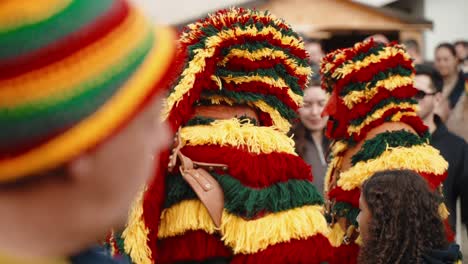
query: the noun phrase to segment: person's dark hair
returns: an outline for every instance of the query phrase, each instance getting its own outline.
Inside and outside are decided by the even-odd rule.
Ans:
[[[359,263],[393,263],[421,263],[421,257],[426,251],[434,249],[445,249],[448,245],[445,234],[444,224],[438,211],[441,198],[429,189],[428,185],[422,177],[410,170],[389,170],[376,173],[363,184],[361,194],[366,201],[371,214],[371,218],[368,231],[369,235],[368,241],[364,241],[359,257]]]
[[[408,39],[404,41],[403,40],[403,45],[408,49],[413,49],[417,51],[419,54],[420,52],[420,48],[418,42],[414,39]]]
[[[428,76],[431,80],[431,87],[434,92],[441,92],[443,88],[443,79],[439,73],[432,66],[423,64],[417,64],[416,66],[415,64],[415,69],[416,75],[424,75]]]
[[[454,43],[453,45],[455,46],[462,45],[466,48],[468,49],[468,41],[464,40],[459,40],[455,42]]]
[[[452,43],[445,42],[444,43],[440,43],[436,48],[435,50],[437,51],[438,50],[441,48],[445,48],[449,50],[451,54],[455,57],[457,57],[456,52],[454,45],[450,44]]]

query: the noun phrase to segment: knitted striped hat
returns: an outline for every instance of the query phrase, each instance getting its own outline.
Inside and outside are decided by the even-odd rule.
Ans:
[[[357,142],[364,139],[369,130],[387,121],[398,121],[409,124],[421,135],[427,132],[427,128],[423,124],[416,112],[417,103],[412,97],[418,92],[413,86],[414,69],[411,58],[401,46],[395,43],[385,44],[371,40],[365,42],[357,43],[354,47],[338,50],[329,54],[323,58],[321,66],[322,84],[323,88],[332,95],[328,104],[323,113],[330,116],[326,134],[333,139],[346,140],[350,142]]]
[[[296,112],[302,102],[302,90],[306,86],[311,70],[307,63],[307,55],[299,36],[286,24],[269,13],[239,8],[220,11],[202,21],[189,25],[180,38],[182,52],[187,56],[184,70],[166,102],[165,114],[175,129],[184,124],[192,117],[194,104],[247,104],[258,111],[260,118],[261,126],[275,126],[281,131],[286,133],[290,127],[290,120],[296,117]]]
[[[76,157],[109,137],[128,122],[161,88],[168,79],[168,73],[174,53],[174,32],[166,28],[152,28],[140,14],[124,0],[101,0],[97,1],[59,0],[12,1],[0,1],[0,182],[5,182],[53,168]]]

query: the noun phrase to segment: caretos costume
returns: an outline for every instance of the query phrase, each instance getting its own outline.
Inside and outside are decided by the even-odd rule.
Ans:
[[[414,71],[411,59],[402,47],[394,43],[386,45],[372,40],[356,44],[354,47],[335,51],[327,55],[321,64],[322,86],[331,95],[323,114],[329,116],[326,133],[334,142],[331,148],[331,162],[326,176],[325,188],[327,203],[327,212],[330,216],[332,229],[330,239],[335,247],[334,254],[343,263],[356,263],[359,247],[359,240],[356,218],[359,213],[359,204],[360,188],[363,182],[378,171],[389,169],[409,169],[417,172],[426,179],[432,189],[438,189],[446,177],[447,163],[436,150],[428,144],[428,130],[416,113],[417,102],[412,97],[418,92],[413,86]],[[441,204],[440,211],[445,220],[448,216],[445,205]]]
[[[166,101],[165,113],[169,122],[178,133],[165,175],[154,180],[136,204],[127,227],[121,238],[114,241],[114,246],[121,246],[136,263],[171,263],[189,261],[208,263],[319,263],[329,258],[332,247],[326,236],[329,229],[323,214],[323,199],[313,186],[310,168],[294,151],[294,142],[286,135],[302,101],[302,90],[306,85],[311,71],[308,65],[302,41],[294,31],[282,21],[267,13],[243,9],[234,8],[218,12],[199,22],[189,25],[180,38],[181,49],[186,56],[185,67]]]

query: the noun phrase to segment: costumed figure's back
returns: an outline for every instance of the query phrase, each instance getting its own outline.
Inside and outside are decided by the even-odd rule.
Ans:
[[[302,92],[311,73],[302,41],[288,25],[267,13],[236,8],[219,12],[204,20],[190,25],[181,35],[180,44],[182,53],[186,55],[184,69],[166,101],[165,115],[174,130],[178,131],[166,171],[152,182],[136,203],[127,227],[120,238],[114,239],[114,245],[119,246],[137,263],[172,263],[182,261],[252,263],[321,263],[330,257],[332,248],[327,237],[329,230],[323,212],[323,199],[313,185],[310,168],[294,151],[294,142],[287,134],[302,102]]]
[[[335,255],[342,263],[356,263],[360,239],[356,219],[359,212],[359,204],[360,188],[363,182],[376,172],[389,169],[409,169],[415,171],[425,178],[432,189],[438,191],[447,174],[447,163],[441,156],[438,151],[429,145],[429,132],[416,113],[417,102],[412,97],[418,92],[413,86],[414,71],[411,59],[402,47],[396,44],[383,44],[372,40],[361,43],[357,43],[354,47],[336,51],[327,55],[323,60],[321,65],[322,85],[331,95],[323,114],[329,116],[326,134],[334,141],[331,151],[332,159],[326,177],[326,186],[327,212],[332,220],[330,239],[336,248]],[[448,212],[442,203],[439,211],[447,223]],[[451,230],[447,227],[447,235],[451,238]]]

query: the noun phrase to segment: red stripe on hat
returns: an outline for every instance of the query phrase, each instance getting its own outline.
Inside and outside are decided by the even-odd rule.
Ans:
[[[94,21],[88,25],[64,38],[45,47],[25,55],[4,61],[0,61],[0,80],[12,78],[33,70],[46,66],[60,60],[89,45],[102,38],[110,32],[117,26],[122,23],[129,13],[130,8],[126,1],[120,0],[116,0],[109,10]]]
[[[218,163],[228,165],[228,171],[225,172],[221,170],[217,171],[220,174],[227,173],[232,177],[240,181],[242,185],[254,188],[264,188],[280,182],[285,182],[292,179],[305,180],[313,181],[313,179],[310,168],[300,157],[291,154],[279,152],[274,152],[267,154],[257,154],[249,152],[246,148],[224,147],[213,145],[204,145],[202,146],[186,146],[181,150],[185,155],[191,158],[195,161],[210,163]]]

